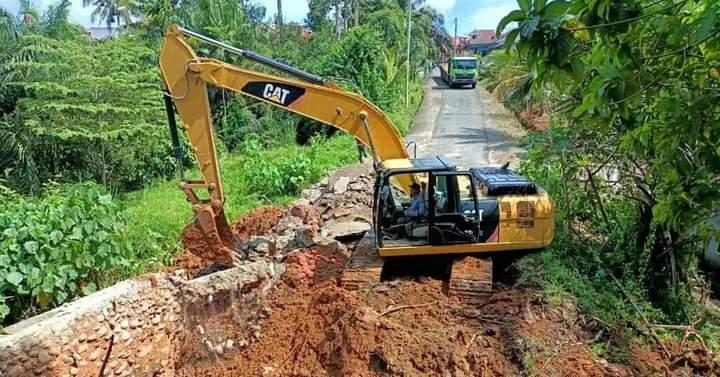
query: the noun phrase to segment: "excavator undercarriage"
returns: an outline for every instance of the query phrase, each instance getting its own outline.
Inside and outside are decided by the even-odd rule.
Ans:
[[[444,258],[443,264],[448,271],[447,282],[447,295],[456,297],[462,302],[468,305],[476,305],[484,303],[492,294],[493,284],[493,263],[491,257],[462,256],[449,256]],[[371,286],[382,281],[384,274],[385,261],[379,255],[373,241],[374,237],[369,235],[359,242],[347,263],[341,277],[341,286],[346,289],[357,290]],[[437,262],[436,258],[433,263]]]
[[[491,257],[484,257],[466,256],[453,258],[448,286],[448,294],[459,298],[462,302],[473,305],[484,303],[492,293],[493,283],[493,265]]]

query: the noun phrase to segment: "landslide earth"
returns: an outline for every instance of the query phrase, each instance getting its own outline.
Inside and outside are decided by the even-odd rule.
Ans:
[[[285,271],[261,311],[264,315],[251,328],[236,325],[232,318],[216,318],[208,323],[202,332],[222,334],[229,339],[242,339],[228,348],[229,352],[207,354],[201,346],[187,348],[174,367],[180,376],[556,376],[719,376],[720,367],[699,343],[666,343],[670,357],[655,346],[625,343],[628,351],[621,362],[604,359],[591,350],[593,344],[608,342],[626,342],[609,328],[580,316],[570,296],[558,304],[547,302],[538,290],[523,286],[496,284],[494,293],[484,305],[469,307],[446,295],[447,282],[425,277],[406,277],[364,286],[355,292],[339,287],[340,275],[355,242],[344,236],[345,243],[325,242],[289,251],[276,251],[263,257],[284,261]],[[357,181],[336,176],[306,191],[299,209],[271,207],[257,209],[232,225],[248,239],[272,232],[288,216],[302,217],[313,212],[309,224],[313,227],[341,221],[356,221],[368,211],[370,202]],[[178,260],[179,267],[200,270],[210,264],[184,253]],[[367,189],[373,181],[366,177],[361,180]]]

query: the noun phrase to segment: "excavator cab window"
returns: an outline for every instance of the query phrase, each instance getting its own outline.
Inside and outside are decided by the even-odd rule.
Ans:
[[[430,212],[429,221],[430,227],[429,236],[431,245],[441,245],[478,242],[480,234],[480,219],[474,182],[470,174],[453,172],[439,172],[431,174],[431,182],[429,190],[430,199],[429,206]]]
[[[384,246],[420,246],[428,244],[428,195],[427,188],[428,172],[408,172],[392,174],[386,177],[381,184],[377,199],[378,205],[378,216],[382,238]]]

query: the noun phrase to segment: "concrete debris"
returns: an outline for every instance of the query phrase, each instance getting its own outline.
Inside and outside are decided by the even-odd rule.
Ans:
[[[307,200],[310,204],[314,204],[316,202],[321,198],[323,193],[321,190],[317,189],[308,189],[303,191],[303,198]]]
[[[367,173],[368,167],[360,164],[360,168],[354,168],[347,173],[364,172],[356,176],[344,176],[342,170],[325,180],[311,186],[303,191],[299,200],[285,209],[275,208],[259,209],[233,224],[233,228],[242,231],[241,236],[245,241],[242,246],[241,254],[248,256],[248,260],[263,260],[271,257],[276,261],[283,261],[292,251],[300,249],[308,249],[316,245],[328,244],[328,239],[338,238],[337,242],[360,237],[371,228],[372,210],[372,191],[373,177]],[[338,248],[346,249],[344,245]]]
[[[333,192],[336,194],[343,194],[347,191],[349,183],[350,183],[350,178],[348,177],[342,177],[338,179],[338,181],[334,184],[333,188]]]
[[[341,240],[351,238],[357,239],[362,237],[365,233],[371,229],[371,225],[368,223],[355,221],[345,222],[327,221],[321,230],[321,235]]]

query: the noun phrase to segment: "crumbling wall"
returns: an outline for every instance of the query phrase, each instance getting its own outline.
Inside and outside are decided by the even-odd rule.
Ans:
[[[213,376],[218,375],[212,372],[235,354],[263,338],[262,322],[272,314],[265,300],[284,271],[287,259],[295,260],[287,278],[296,285],[308,280],[324,280],[342,267],[353,244],[343,244],[344,239],[361,237],[371,227],[372,179],[370,166],[359,164],[343,168],[325,180],[303,191],[301,199],[287,208],[271,207],[258,209],[232,225],[245,242],[242,251],[249,258],[240,266],[192,280],[186,279],[213,263],[185,253],[173,272],[151,274],[119,284],[5,329],[6,335],[0,335],[0,376],[173,376],[201,366]]]
[[[218,322],[241,329],[251,329],[262,316],[263,301],[282,271],[282,266],[265,261],[258,261],[193,280],[187,280],[183,272],[150,274],[134,280],[126,281],[41,315],[8,327],[0,338],[0,377],[46,376],[173,376],[176,368],[189,349],[195,350],[194,358],[215,358],[220,354],[242,345],[242,341],[210,333],[204,329],[209,323]]]

